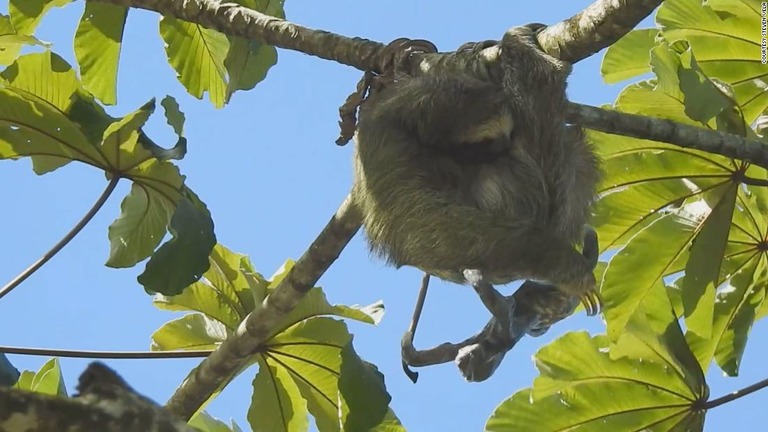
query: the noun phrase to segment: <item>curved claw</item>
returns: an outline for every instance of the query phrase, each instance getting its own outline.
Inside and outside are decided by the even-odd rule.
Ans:
[[[602,299],[598,291],[591,291],[580,297],[581,302],[585,309],[588,316],[592,316],[596,315],[600,313],[602,309]]]

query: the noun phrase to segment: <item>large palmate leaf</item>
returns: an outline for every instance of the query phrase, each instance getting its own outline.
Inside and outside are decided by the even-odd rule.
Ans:
[[[210,214],[204,204],[184,184],[184,178],[168,158],[183,155],[186,142],[182,135],[181,116],[176,105],[166,99],[163,106],[168,108],[168,120],[179,136],[179,142],[170,150],[161,149],[140,130],[156,107],[153,100],[121,119],[110,118],[85,90],[68,64],[54,53],[24,55],[0,74],[0,125],[7,126],[0,128],[0,159],[31,158],[35,173],[43,174],[59,168],[75,160],[103,170],[109,179],[130,179],[134,184],[121,205],[121,216],[108,228],[111,247],[107,265],[114,267],[130,267],[152,255],[169,229],[173,237],[149,264],[140,281],[148,290],[174,294],[197,279],[208,268],[207,256],[215,242]]]
[[[660,143],[594,133],[591,136],[602,159],[605,176],[599,187],[602,195],[594,221],[604,248],[619,248],[603,276],[603,292],[609,338],[616,340],[633,315],[643,307],[644,298],[653,289],[666,284],[666,278],[685,271],[685,278],[678,278],[674,294],[685,317],[689,340],[696,341],[695,353],[704,370],[717,351],[719,365],[738,364],[747,332],[763,302],[765,289],[755,285],[755,278],[739,278],[739,289],[732,288],[732,275],[739,269],[755,267],[766,255],[761,243],[765,236],[768,214],[758,208],[758,197],[765,193],[760,186],[767,178],[765,170],[723,157]],[[667,118],[686,123],[743,135],[753,134],[742,115],[742,107],[734,99],[727,85],[710,80],[687,43],[666,44],[663,40],[650,50],[650,64],[657,79],[629,86],[617,99],[616,107],[623,111]],[[747,301],[732,292],[755,294]]]
[[[689,43],[704,73],[731,86],[734,99],[740,107],[747,123],[751,123],[768,108],[768,94],[765,90],[768,82],[760,55],[760,31],[761,27],[760,2],[753,0],[732,1],[728,0],[702,2],[698,0],[666,0],[659,9],[655,20],[662,29],[643,29],[630,32],[608,50],[601,70],[607,81],[612,82],[649,72],[651,67],[645,52],[651,48],[652,39],[657,33],[671,43],[682,39]],[[648,101],[647,107],[654,106]]]
[[[390,397],[386,391],[382,376],[374,366],[362,360],[355,352],[351,344],[352,337],[344,323],[326,316],[349,318],[369,323],[377,323],[384,310],[380,302],[363,308],[329,304],[320,288],[313,288],[292,312],[288,313],[275,327],[272,335],[254,355],[250,363],[259,363],[259,371],[253,383],[254,392],[248,416],[253,430],[302,431],[308,428],[307,414],[312,414],[319,431],[363,430],[398,431],[403,430],[396,417],[388,408]],[[260,305],[291,269],[293,262],[288,262],[268,281],[256,272],[248,259],[217,244],[210,256],[210,266],[201,279],[177,296],[156,295],[155,305],[163,309],[196,311],[165,324],[152,335],[152,350],[166,350],[213,349],[233,333],[247,314]]]
[[[664,2],[657,15],[656,20],[661,26],[665,38],[670,41],[684,39],[689,42],[702,69],[706,75],[720,80],[731,85],[735,99],[741,108],[748,123],[753,121],[768,108],[768,94],[765,90],[768,80],[765,73],[765,67],[760,58],[760,1],[748,0],[725,2],[707,2],[705,6],[699,0],[673,0]]]
[[[691,431],[702,430],[705,412],[700,408],[710,395],[702,372],[686,344],[663,288],[659,285],[647,298],[650,314],[639,313],[633,317],[615,346],[611,346],[608,338],[604,336],[591,337],[585,332],[569,333],[539,351],[534,358],[541,375],[534,382],[533,388],[520,391],[501,404],[492,415],[486,426],[489,431],[527,430],[556,431],[622,431],[627,430],[660,431],[680,430]]]

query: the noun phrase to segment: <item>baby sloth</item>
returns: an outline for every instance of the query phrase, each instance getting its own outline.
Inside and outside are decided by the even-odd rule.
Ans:
[[[533,28],[521,27],[508,31],[501,42],[501,74],[432,72],[418,77],[403,77],[370,96],[361,108],[356,136],[354,201],[363,213],[363,223],[372,250],[396,266],[410,265],[448,281],[477,285],[479,274],[484,282],[500,285],[523,278],[551,283],[570,296],[579,298],[591,316],[601,309],[591,265],[573,246],[582,239],[582,228],[588,219],[598,177],[597,161],[580,128],[566,124],[565,82],[571,66],[543,52],[537,45]],[[470,268],[474,277],[464,278]]]

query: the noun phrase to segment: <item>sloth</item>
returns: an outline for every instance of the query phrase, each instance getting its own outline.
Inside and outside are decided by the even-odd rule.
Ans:
[[[503,284],[522,279],[545,282],[580,300],[590,316],[599,312],[601,304],[590,262],[576,249],[593,205],[599,173],[597,158],[586,141],[582,128],[566,123],[566,80],[571,66],[544,53],[536,41],[536,26],[509,29],[499,44],[501,72],[491,79],[492,74],[467,71],[430,71],[418,76],[398,76],[393,82],[372,93],[361,107],[355,139],[353,201],[363,214],[363,224],[371,250],[396,267],[409,265],[447,281],[478,287],[478,283]],[[478,53],[488,44],[477,44],[472,49]]]

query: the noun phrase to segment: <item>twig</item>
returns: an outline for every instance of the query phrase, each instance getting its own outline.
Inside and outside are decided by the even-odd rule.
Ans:
[[[703,409],[707,409],[707,410],[715,408],[721,405],[737,399],[747,395],[763,388],[768,387],[768,379],[764,379],[756,383],[721,397],[708,401],[703,405]]]
[[[51,356],[73,358],[110,359],[157,359],[196,358],[207,357],[213,350],[156,351],[103,351],[81,350],[72,350],[37,348],[6,346],[0,346],[0,353],[22,355]]]
[[[89,210],[73,228],[57,243],[40,258],[0,289],[0,299],[15,288],[53,257],[76,236],[95,215],[105,203],[114,190],[120,179],[120,176],[114,176],[109,182],[107,186],[97,200]]]

